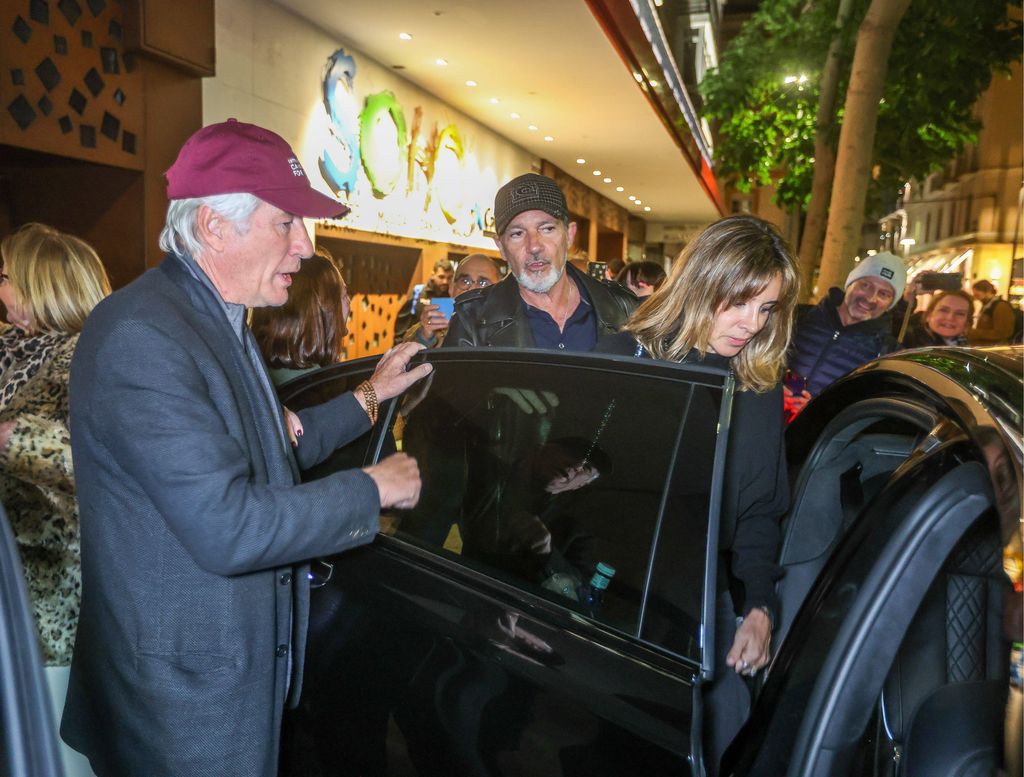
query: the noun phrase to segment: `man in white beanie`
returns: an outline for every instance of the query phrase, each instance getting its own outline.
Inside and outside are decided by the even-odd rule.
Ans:
[[[789,353],[787,383],[784,391],[788,417],[795,416],[810,399],[836,380],[869,361],[897,348],[891,333],[890,312],[902,295],[906,284],[907,272],[904,262],[892,253],[885,252],[873,255],[859,262],[846,278],[845,289],[831,288],[826,296],[815,306],[806,309],[798,316]]]

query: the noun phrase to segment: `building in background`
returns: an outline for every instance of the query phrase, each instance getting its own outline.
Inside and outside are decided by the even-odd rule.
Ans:
[[[1018,304],[1024,294],[1024,276],[1022,272],[1022,208],[1024,204],[1024,158],[1021,133],[1024,117],[1020,96],[1022,87],[1020,62],[1012,67],[1012,78],[995,75],[990,87],[980,98],[974,111],[982,126],[977,143],[966,148],[964,153],[921,182],[913,180],[906,184],[894,210],[880,221],[879,249],[905,254],[912,274],[922,271],[962,272],[968,281],[988,279],[996,286],[999,294]]]

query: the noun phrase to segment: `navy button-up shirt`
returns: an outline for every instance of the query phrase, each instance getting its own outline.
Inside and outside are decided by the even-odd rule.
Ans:
[[[523,302],[527,319],[536,347],[546,349],[556,349],[588,352],[592,350],[597,340],[597,325],[592,303],[584,288],[573,279],[570,274],[569,279],[575,284],[580,296],[580,302],[576,309],[565,323],[564,329],[560,330],[554,319],[545,311]]]

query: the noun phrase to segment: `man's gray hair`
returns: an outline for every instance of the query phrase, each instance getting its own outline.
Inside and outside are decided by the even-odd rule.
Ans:
[[[168,207],[165,225],[160,236],[159,247],[166,252],[197,257],[205,249],[197,234],[196,228],[197,214],[200,206],[205,205],[217,213],[225,220],[233,224],[240,234],[244,234],[248,231],[250,218],[262,201],[259,197],[248,193],[232,193],[202,197],[172,200]]]

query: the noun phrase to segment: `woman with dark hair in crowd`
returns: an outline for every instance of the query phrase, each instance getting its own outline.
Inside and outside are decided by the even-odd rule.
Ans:
[[[912,323],[905,336],[902,343],[905,348],[914,348],[945,345],[958,346],[966,346],[968,342],[964,332],[971,326],[973,315],[973,300],[970,294],[962,290],[936,293],[919,323]]]
[[[97,303],[110,292],[110,284],[100,258],[86,242],[41,224],[28,224],[0,242],[0,298],[6,309],[7,324],[0,324],[0,501],[4,504],[17,541],[41,639],[48,683],[58,719],[63,706],[79,611],[81,584],[79,527],[68,421],[68,382],[71,359],[86,317]],[[91,774],[83,757],[64,747],[66,774]]]
[[[770,659],[771,630],[777,607],[774,584],[779,572],[776,563],[780,539],[779,520],[788,508],[788,485],[783,443],[783,404],[780,384],[798,292],[798,273],[791,251],[771,224],[744,213],[714,222],[686,247],[664,284],[640,306],[622,331],[599,342],[596,350],[676,362],[699,363],[728,369],[735,375],[737,391],[733,402],[720,529],[715,642],[715,678],[705,692],[704,728],[705,762],[710,775],[716,774],[720,757],[749,713],[750,695],[742,676],[753,677]]]
[[[627,287],[638,297],[647,297],[654,293],[664,282],[666,278],[666,273],[662,266],[656,262],[646,261],[628,263],[618,274],[615,279],[618,283]]]
[[[303,260],[300,271],[294,274],[287,301],[283,306],[255,308],[252,315],[251,328],[276,385],[280,385],[309,371],[337,363],[344,358],[343,341],[348,332],[347,323],[350,312],[350,300],[346,285],[339,269],[332,257],[322,248],[313,257]]]

